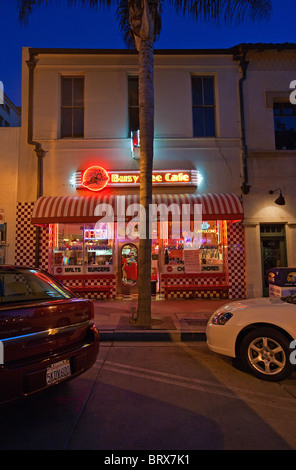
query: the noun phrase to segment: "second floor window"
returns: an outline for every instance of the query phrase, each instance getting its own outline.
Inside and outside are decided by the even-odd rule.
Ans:
[[[128,76],[128,106],[129,128],[129,138],[131,133],[136,131],[140,129],[139,124],[139,107],[138,76]]]
[[[290,102],[275,102],[273,106],[274,123],[275,137],[275,144],[277,150],[296,150],[296,106],[291,104]]]
[[[61,77],[61,130],[60,137],[84,137],[84,77]]]
[[[193,134],[194,137],[215,137],[215,113],[214,90],[214,77],[210,76],[192,76],[192,90]]]

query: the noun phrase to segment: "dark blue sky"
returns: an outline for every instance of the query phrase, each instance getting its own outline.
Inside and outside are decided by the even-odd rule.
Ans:
[[[30,18],[27,26],[20,24],[17,18],[15,0],[0,0],[0,5],[2,46],[0,50],[0,79],[4,85],[4,90],[8,97],[17,105],[21,105],[21,50],[23,46],[36,47],[103,48],[126,48],[119,34],[115,16],[115,10],[102,8],[96,11],[76,6],[71,8],[55,5],[37,8]],[[267,22],[247,22],[238,26],[227,28],[223,25],[219,26],[194,21],[175,14],[169,6],[165,8],[162,17],[163,26],[161,36],[155,44],[155,49],[226,48],[241,43],[275,43],[296,42],[296,0],[274,0],[272,18]]]

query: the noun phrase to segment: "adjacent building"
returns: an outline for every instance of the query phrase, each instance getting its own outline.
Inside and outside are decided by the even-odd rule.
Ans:
[[[4,92],[4,88],[2,82],[0,82],[0,139],[1,143],[0,148],[0,264],[10,263],[14,263],[14,256],[16,227],[15,214],[16,216],[17,194],[18,164],[19,154],[19,143],[21,119],[21,109],[12,102]]]

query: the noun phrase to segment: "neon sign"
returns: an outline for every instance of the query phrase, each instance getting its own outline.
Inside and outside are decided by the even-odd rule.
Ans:
[[[107,171],[103,168],[99,166],[93,166],[84,171],[78,171],[72,176],[71,183],[77,189],[84,189],[86,188],[92,191],[99,191],[106,187],[106,185],[110,186],[121,187],[119,186],[132,187],[139,186],[140,182],[140,170],[122,171]],[[189,185],[198,186],[202,179],[200,173],[196,170],[153,170],[152,181],[153,185],[166,186],[172,186]]]
[[[92,166],[87,169],[83,174],[82,185],[83,186],[92,191],[99,191],[103,189],[107,184],[109,181],[109,176],[105,169],[99,166]]]

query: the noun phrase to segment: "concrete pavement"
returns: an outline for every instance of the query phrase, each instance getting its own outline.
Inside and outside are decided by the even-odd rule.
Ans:
[[[229,302],[227,299],[212,299],[208,300],[204,299],[168,300],[153,300],[151,304],[152,306],[152,318],[151,327],[147,329],[142,328],[134,325],[133,321],[136,317],[137,305],[137,300],[94,301],[95,311],[95,323],[100,332],[102,341],[191,341],[206,340],[205,333],[207,321],[213,312],[219,307]]]

